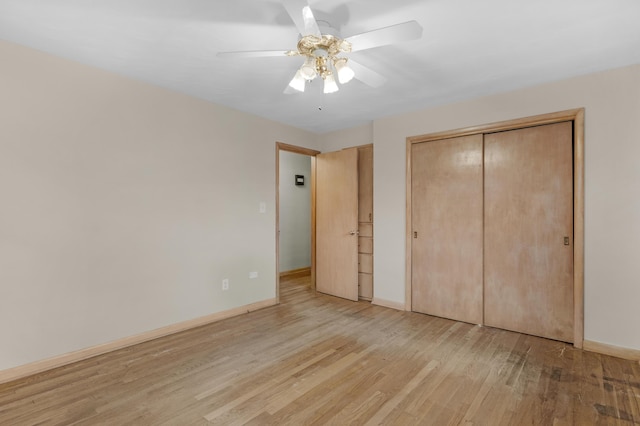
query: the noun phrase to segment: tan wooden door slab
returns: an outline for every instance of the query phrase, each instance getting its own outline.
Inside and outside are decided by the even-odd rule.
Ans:
[[[569,342],[574,338],[573,320],[573,203],[572,122],[552,124],[485,135],[485,266],[484,271],[485,293],[485,324],[491,326]]]
[[[478,324],[483,324],[482,249],[483,215],[482,134],[415,144],[412,148],[412,205],[412,279],[412,311]]]
[[[354,148],[335,152],[320,154],[316,157],[316,288],[320,292],[356,301],[358,298],[358,150]]]

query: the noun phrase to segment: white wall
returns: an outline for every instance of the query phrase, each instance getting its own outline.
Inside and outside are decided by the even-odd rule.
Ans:
[[[324,152],[328,152],[337,151],[345,148],[370,144],[373,143],[373,122],[364,125],[352,128],[327,133],[319,135],[318,138]]]
[[[373,122],[374,162],[375,263],[374,268],[376,298],[401,303],[405,301],[405,222],[406,137],[582,107],[586,109],[585,122],[585,339],[640,350],[640,261],[640,136],[640,65],[629,67],[572,79],[378,120]]]
[[[0,118],[0,346],[0,370],[122,338],[127,336],[275,297],[275,141],[315,148],[316,135],[97,70],[4,42],[0,42]],[[230,291],[221,292],[221,279],[230,278]],[[266,214],[259,214],[259,202],[267,202]],[[249,271],[258,271],[259,278],[248,280]]]
[[[279,200],[280,204],[279,217],[280,221],[279,268],[280,272],[290,271],[311,266],[311,157],[286,151],[280,151],[279,176]],[[297,186],[294,181],[295,175],[304,175],[305,186]]]

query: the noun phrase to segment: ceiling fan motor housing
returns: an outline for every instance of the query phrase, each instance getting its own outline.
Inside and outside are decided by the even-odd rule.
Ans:
[[[351,43],[329,34],[325,34],[319,37],[314,35],[307,35],[301,38],[297,45],[299,54],[309,56],[313,55],[315,51],[320,50],[326,51],[329,57],[333,57],[341,53],[346,53],[351,52],[352,48]]]
[[[324,79],[331,74],[331,71],[328,62],[334,63],[340,59],[336,57],[342,53],[350,53],[352,48],[351,43],[329,34],[324,34],[320,36],[312,35],[307,35],[301,38],[297,46],[298,50],[298,54],[303,55],[312,60],[314,65],[311,65],[311,61],[306,61],[304,66],[315,66],[315,72]]]

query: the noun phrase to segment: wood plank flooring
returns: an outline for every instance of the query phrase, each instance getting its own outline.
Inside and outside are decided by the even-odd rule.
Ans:
[[[0,425],[326,425],[640,425],[640,364],[578,350],[567,344],[502,330],[480,327],[415,313],[397,311],[361,302],[352,302],[311,292],[308,278],[285,280],[281,287],[281,305],[272,307],[114,352],[8,384],[0,385]]]

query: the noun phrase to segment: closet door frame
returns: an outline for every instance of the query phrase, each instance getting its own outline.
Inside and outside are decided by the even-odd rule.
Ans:
[[[412,240],[411,236],[412,224],[412,183],[411,156],[413,144],[456,137],[518,129],[567,121],[573,121],[573,223],[574,239],[573,243],[574,335],[574,346],[582,349],[584,340],[584,108],[581,108],[540,115],[441,132],[408,137],[406,143],[406,233],[405,310],[410,311],[412,306]]]

